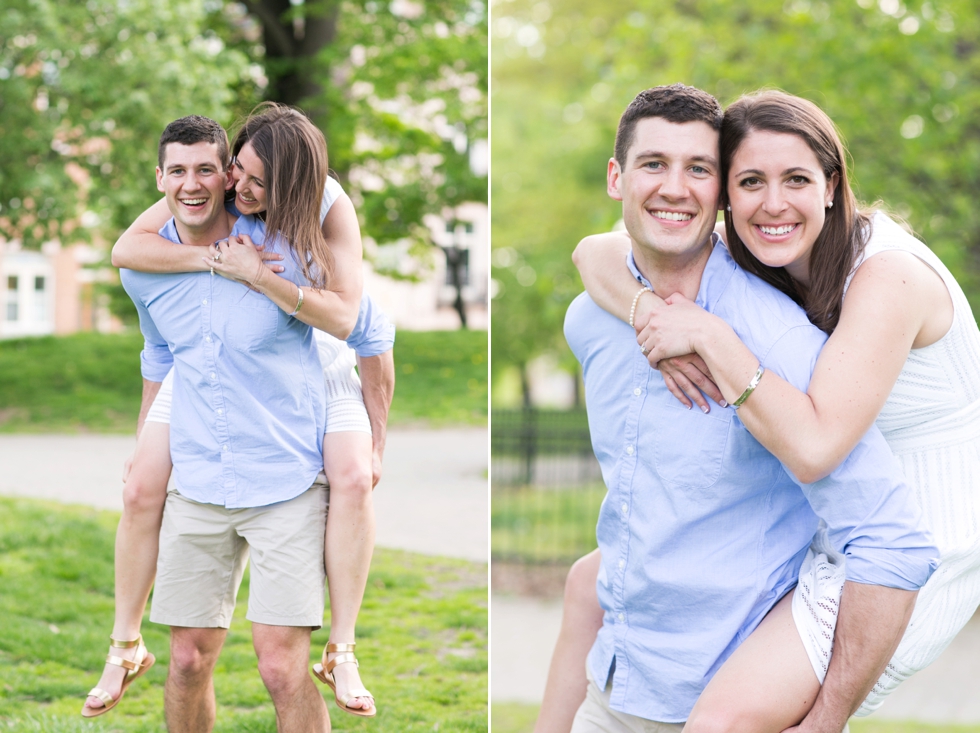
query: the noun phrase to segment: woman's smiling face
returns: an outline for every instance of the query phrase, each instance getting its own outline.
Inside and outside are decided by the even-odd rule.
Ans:
[[[803,138],[793,134],[754,130],[749,132],[733,156],[728,179],[728,194],[734,226],[740,238],[752,254],[764,264],[773,267],[784,267],[794,279],[804,283],[809,283],[809,260],[813,246],[824,225],[826,209],[832,200],[837,183],[836,172],[828,181],[815,154]]]
[[[246,215],[255,214],[265,211],[267,207],[267,195],[264,177],[265,173],[263,163],[256,154],[251,144],[246,142],[232,162],[232,173],[235,183],[236,196],[235,204],[240,213]]]

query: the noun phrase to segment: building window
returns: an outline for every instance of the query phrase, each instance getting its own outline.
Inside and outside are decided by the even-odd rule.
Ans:
[[[19,321],[18,287],[18,276],[8,276],[7,281],[6,306],[6,320],[12,322]]]
[[[34,279],[34,316],[36,321],[44,321],[48,320],[47,298],[47,293],[45,287],[47,279],[43,276],[36,276]]]

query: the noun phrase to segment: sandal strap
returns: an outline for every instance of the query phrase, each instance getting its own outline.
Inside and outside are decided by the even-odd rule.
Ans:
[[[120,640],[116,639],[111,636],[109,637],[111,646],[118,648],[133,648],[139,646],[142,642],[142,637],[140,633],[135,640]]]
[[[351,653],[342,653],[335,657],[324,665],[324,669],[327,674],[330,674],[338,665],[346,663],[353,663],[359,668],[359,664],[355,656]]]
[[[114,699],[104,690],[98,687],[94,687],[88,692],[87,696],[98,697],[107,707],[113,705]]]
[[[330,653],[339,652],[353,652],[355,649],[356,643],[328,643],[325,648],[325,651]]]
[[[131,671],[138,671],[142,665],[142,661],[129,660],[111,655],[107,655],[106,660],[107,663],[124,668]]]

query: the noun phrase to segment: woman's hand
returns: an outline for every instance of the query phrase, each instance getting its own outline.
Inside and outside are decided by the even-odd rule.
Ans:
[[[660,360],[658,367],[661,372],[668,390],[687,408],[691,409],[693,400],[705,414],[711,410],[705,398],[705,394],[722,407],[727,407],[728,403],[715,383],[705,362],[695,353]]]
[[[233,236],[209,246],[209,257],[204,260],[214,271],[226,278],[236,280],[252,287],[261,275],[266,259],[273,259],[268,256],[273,253],[260,252],[248,235]],[[275,271],[274,265],[269,268]]]
[[[715,317],[679,293],[675,293],[665,300],[667,307],[654,308],[646,324],[637,336],[637,342],[653,368],[659,368],[659,360],[697,353],[698,340],[702,333],[712,325]]]

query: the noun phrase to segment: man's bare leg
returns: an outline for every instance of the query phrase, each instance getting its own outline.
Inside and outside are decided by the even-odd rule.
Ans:
[[[585,699],[588,686],[585,669],[587,656],[602,625],[603,613],[596,596],[596,581],[601,561],[601,555],[598,549],[577,560],[570,570],[566,579],[561,629],[551,661],[545,692],[534,733],[569,733],[577,710]]]
[[[252,623],[253,644],[258,656],[259,672],[275,706],[279,733],[328,733],[331,728],[325,704],[308,670],[310,647],[310,629],[306,627],[286,627]]]
[[[155,575],[159,535],[171,466],[168,423],[146,422],[141,430],[123,492],[124,507],[117,530],[115,546],[115,618],[111,637],[120,640],[134,640],[139,636],[143,614]],[[97,685],[117,701],[128,669],[107,663]],[[125,659],[133,659],[138,649],[110,647],[110,654]],[[89,696],[84,707],[96,709],[105,706],[101,699]]]
[[[329,643],[354,643],[356,622],[366,586],[375,540],[375,518],[373,506],[372,467],[372,436],[366,432],[345,431],[325,434],[323,444],[324,466],[330,487],[330,508],[326,524],[325,547],[325,565],[328,585],[331,617]],[[363,687],[356,664],[339,664],[333,671],[340,696]],[[369,710],[373,705],[370,698],[357,697],[347,702],[348,708]],[[328,662],[339,654],[329,653]]]
[[[171,661],[165,688],[165,711],[168,733],[209,733],[213,728],[215,720],[215,700],[213,682],[213,671],[227,633],[227,629],[171,627]]]

